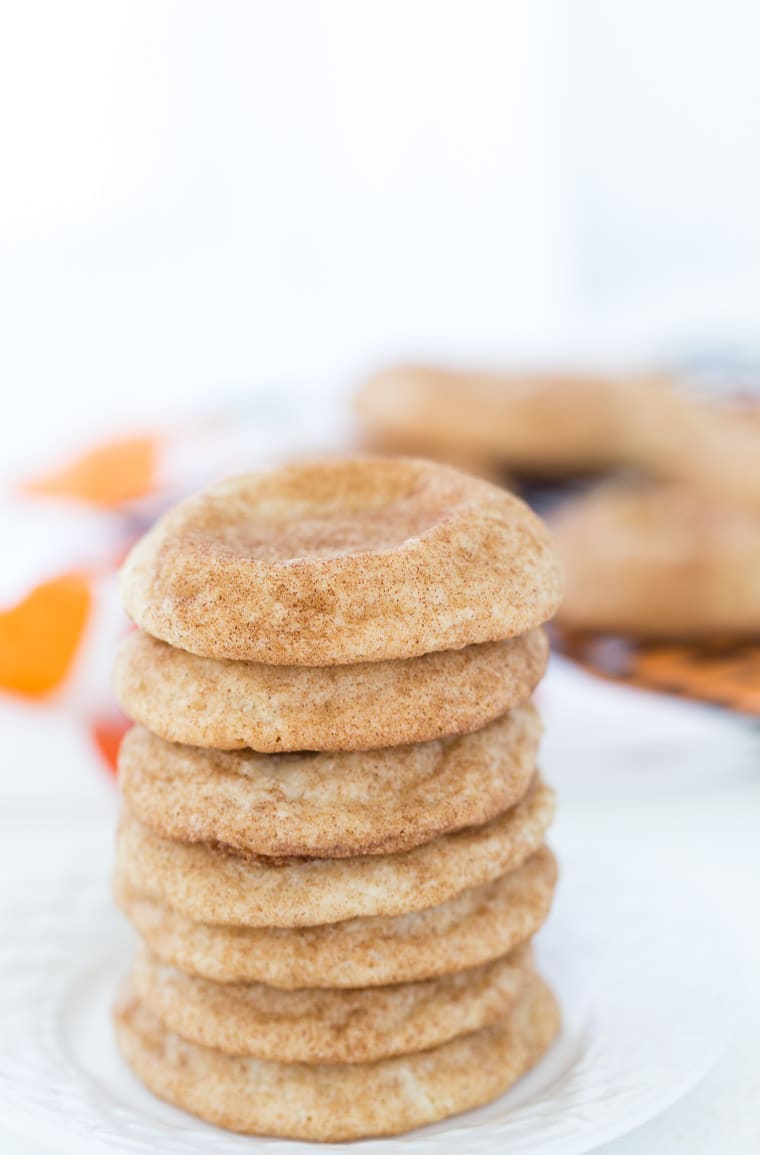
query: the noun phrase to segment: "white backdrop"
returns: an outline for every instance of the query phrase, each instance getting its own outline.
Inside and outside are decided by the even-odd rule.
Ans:
[[[8,415],[0,433],[0,451],[13,462],[67,436],[101,435],[121,423],[208,402],[209,395],[263,380],[346,381],[378,358],[409,354],[550,358],[569,352],[623,351],[646,357],[683,343],[753,338],[760,312],[760,165],[757,160],[760,76],[755,65],[760,9],[746,0],[309,0],[6,0],[0,7],[0,374]]]

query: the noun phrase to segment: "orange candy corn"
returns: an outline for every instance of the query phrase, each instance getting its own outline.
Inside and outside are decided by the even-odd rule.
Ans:
[[[0,688],[32,697],[39,697],[53,690],[63,681],[71,666],[88,620],[92,599],[88,582],[82,575],[70,574],[57,577],[37,586],[17,605],[0,613]]]
[[[85,501],[108,509],[152,493],[155,489],[159,446],[157,439],[150,437],[133,437],[114,440],[94,448],[63,467],[25,483],[23,492],[40,496],[67,497]]]

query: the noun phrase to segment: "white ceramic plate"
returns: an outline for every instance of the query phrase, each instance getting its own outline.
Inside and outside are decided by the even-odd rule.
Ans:
[[[555,910],[539,941],[539,965],[559,995],[565,1019],[562,1035],[540,1065],[504,1097],[489,1106],[401,1138],[362,1142],[362,1151],[501,1155],[506,1150],[554,1155],[576,1155],[624,1133],[661,1111],[698,1081],[724,1047],[733,1015],[732,985],[725,981],[727,962],[699,895],[668,881],[656,870],[644,874],[594,860],[586,850],[559,848],[564,870]],[[115,984],[128,964],[132,936],[112,909],[100,868],[63,877],[46,890],[5,896],[0,922],[13,930],[0,944],[0,1122],[54,1150],[80,1155],[113,1151],[150,1155],[247,1155],[266,1149],[287,1155],[312,1150],[346,1151],[346,1144],[322,1146],[236,1136],[202,1124],[156,1100],[141,1087],[119,1059],[111,1036],[109,1006]]]

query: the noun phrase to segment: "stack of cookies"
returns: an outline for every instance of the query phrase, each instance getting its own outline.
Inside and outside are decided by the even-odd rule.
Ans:
[[[543,840],[553,812],[553,796],[535,769],[540,723],[529,696],[544,672],[548,649],[541,625],[558,607],[561,573],[544,525],[512,495],[444,466],[416,460],[357,458],[301,463],[228,481],[170,511],[135,548],[123,571],[124,604],[140,630],[128,636],[115,665],[117,694],[136,725],[124,740],[119,761],[124,807],[118,836],[116,894],[143,941],[116,1010],[118,1044],[135,1073],[160,1097],[221,1126],[250,1133],[329,1141],[400,1132],[476,1106],[499,1095],[540,1058],[559,1028],[555,999],[533,968],[530,941],[549,912],[557,867]]]

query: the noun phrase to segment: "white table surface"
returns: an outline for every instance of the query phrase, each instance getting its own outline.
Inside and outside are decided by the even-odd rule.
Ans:
[[[757,893],[760,880],[760,726],[753,735],[745,724],[716,713],[594,683],[560,665],[555,667],[544,702],[548,728],[543,765],[561,795],[558,823],[574,838],[583,838],[598,849],[600,868],[612,858],[642,860],[656,853],[676,877],[687,870],[705,893],[705,936],[715,933],[712,911],[720,913],[721,932],[735,938],[738,965],[725,981],[740,986],[741,1010],[737,1032],[728,1050],[702,1083],[666,1112],[626,1136],[597,1149],[607,1155],[668,1155],[682,1151],[694,1155],[755,1155],[760,1149],[760,983],[760,921],[757,917]],[[114,806],[105,795],[91,804],[51,805],[16,797],[0,811],[0,870],[6,885],[23,876],[44,876],[55,870],[57,862],[79,858],[92,861],[94,870],[108,870]],[[47,1155],[48,1149],[3,1131],[0,1102],[0,1152],[4,1155]],[[700,951],[699,941],[684,943],[684,968],[688,967],[690,953]],[[689,746],[689,734],[693,732],[697,746]],[[12,933],[12,928],[0,926],[0,934]]]

